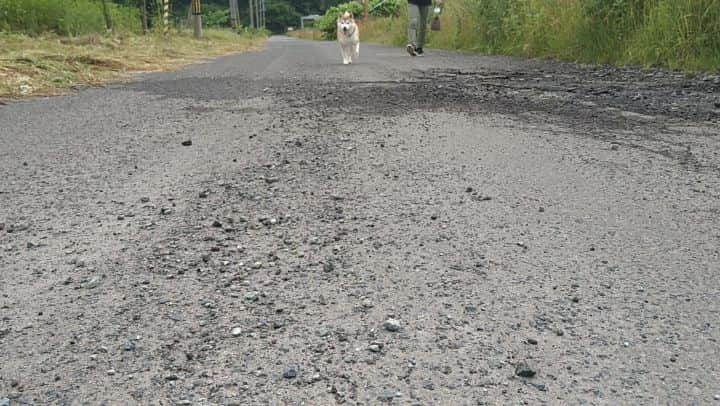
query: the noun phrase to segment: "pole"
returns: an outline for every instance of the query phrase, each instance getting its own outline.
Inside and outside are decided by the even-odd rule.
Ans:
[[[251,28],[255,28],[254,9],[253,5],[254,1],[255,0],[249,0],[249,8],[250,22],[250,26]]]
[[[193,25],[195,38],[202,38],[202,28],[201,7],[200,0],[192,0]]]
[[[238,27],[239,23],[239,9],[238,5],[237,0],[229,0],[230,14],[230,20],[231,26],[234,30]]]
[[[266,0],[262,0],[262,21],[263,23],[262,26],[264,30],[266,27]]]
[[[263,1],[261,0],[256,0],[255,3],[255,22],[256,20],[258,24],[258,28],[261,28],[262,26],[262,21],[260,21],[260,6],[261,8],[260,1]]]
[[[167,35],[169,28],[169,0],[163,0],[163,35]]]

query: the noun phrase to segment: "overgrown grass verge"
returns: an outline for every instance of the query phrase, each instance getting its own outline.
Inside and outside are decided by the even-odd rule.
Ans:
[[[51,95],[61,94],[78,85],[99,85],[109,81],[127,78],[131,73],[169,70],[191,63],[223,55],[256,49],[262,45],[266,37],[247,34],[240,35],[228,30],[206,30],[202,39],[194,39],[191,33],[181,32],[172,32],[168,35],[152,34],[144,36],[131,34],[105,35],[91,35],[76,37],[62,37],[48,34],[35,37],[17,34],[0,34],[0,98],[16,98],[26,96]]]
[[[106,26],[102,2],[93,0],[0,0],[0,31],[21,32],[31,35],[40,35],[47,32],[51,32],[60,35],[84,35],[106,31]],[[113,31],[139,33],[141,29],[139,11],[138,7],[120,6],[112,2],[108,2],[108,11],[113,21]]]
[[[429,32],[428,47],[495,54],[562,59],[579,62],[641,65],[647,67],[663,67],[688,71],[720,71],[720,0],[447,0],[441,19],[443,27],[440,32]],[[404,4],[398,17],[372,18],[363,24],[361,32],[363,41],[399,46],[406,44],[407,12]]]

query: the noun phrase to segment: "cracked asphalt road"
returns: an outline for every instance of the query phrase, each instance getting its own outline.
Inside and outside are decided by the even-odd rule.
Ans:
[[[356,404],[443,405],[516,404],[699,405],[720,404],[720,78],[708,74],[690,78],[680,74],[440,52],[412,60],[399,49],[362,45],[359,64],[343,67],[336,44],[304,42],[276,36],[262,52],[227,57],[171,73],[141,75],[135,82],[82,91],[72,96],[31,100],[0,106],[0,386],[0,404],[313,405]]]

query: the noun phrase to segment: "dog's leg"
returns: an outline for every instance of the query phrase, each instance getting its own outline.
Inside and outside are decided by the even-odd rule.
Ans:
[[[347,49],[344,45],[342,48],[343,61],[343,65],[344,63],[346,65],[350,63],[350,57]]]
[[[359,42],[355,44],[354,49],[354,57],[356,60],[359,56],[360,43]]]

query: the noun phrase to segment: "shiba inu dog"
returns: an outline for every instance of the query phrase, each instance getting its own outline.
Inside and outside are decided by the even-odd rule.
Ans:
[[[358,58],[360,42],[359,37],[359,30],[352,13],[346,12],[337,19],[337,37],[341,48],[341,52],[343,60],[343,64],[350,64]]]

